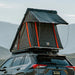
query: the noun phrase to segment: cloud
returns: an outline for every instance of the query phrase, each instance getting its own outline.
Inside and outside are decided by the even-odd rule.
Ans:
[[[66,20],[69,24],[75,23],[75,14],[61,14],[61,15],[65,21]]]
[[[4,7],[6,5],[1,3],[0,2],[0,7]]]
[[[70,14],[72,15],[68,15],[66,16],[71,17],[75,18],[75,14]]]
[[[11,8],[13,7],[6,5],[8,4],[0,3],[0,8]]]
[[[67,14],[66,17],[69,23],[75,23],[75,14]]]
[[[62,16],[66,17],[70,17],[74,18],[75,16],[75,14],[62,14]]]

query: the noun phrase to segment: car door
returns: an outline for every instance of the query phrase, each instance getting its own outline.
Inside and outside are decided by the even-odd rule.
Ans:
[[[27,56],[23,56],[23,62],[21,62],[21,69],[20,73],[22,73],[25,75],[31,75],[30,67],[31,65],[31,60],[29,55],[25,55]],[[18,74],[17,73],[17,75],[18,75]],[[22,75],[23,74],[21,74],[21,75]]]
[[[11,75],[12,70],[11,69],[11,65],[13,61],[13,58],[8,59],[1,67],[0,70],[0,75],[6,75],[10,74]]]
[[[25,55],[21,57],[16,57],[12,65],[12,75],[16,75],[14,74],[19,75],[17,74],[22,75],[25,73],[27,73],[27,69],[30,67],[28,67],[30,64],[31,63],[30,60],[29,56]]]
[[[20,70],[21,68],[21,64],[23,61],[23,56],[18,56],[17,58],[16,56],[12,64],[12,75],[13,75],[17,74]]]

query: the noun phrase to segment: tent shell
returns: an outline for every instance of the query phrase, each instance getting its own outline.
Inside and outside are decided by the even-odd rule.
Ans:
[[[46,49],[49,48],[53,50],[55,49],[55,50],[63,49],[63,46],[62,47],[61,41],[58,32],[56,25],[58,25],[58,24],[69,24],[65,21],[60,16],[57,15],[57,11],[54,11],[54,10],[41,10],[41,9],[33,9],[33,8],[28,8],[25,14],[23,19],[18,29],[17,33],[16,33],[16,35],[11,47],[10,50],[12,52],[17,50],[22,50],[23,49],[23,50],[28,48],[38,48],[39,47],[39,48],[46,48]],[[24,34],[25,34],[25,39],[22,40],[22,43],[20,44],[20,35],[22,35],[22,32],[21,31],[23,31],[24,28],[25,26],[25,33]],[[43,35],[42,35],[42,32],[45,32],[45,34],[46,34],[47,29],[46,28],[48,28],[48,33],[47,36],[49,36],[49,38],[45,37],[46,35],[43,34]],[[32,30],[34,33],[33,37],[32,35],[30,35],[31,32],[33,35]],[[51,46],[52,43],[49,42],[53,41],[53,45]],[[52,29],[51,33],[50,32],[49,30]],[[45,40],[45,44],[43,44],[44,43],[43,40]],[[15,47],[16,46],[15,44],[16,44],[17,41],[17,47]],[[40,32],[42,36],[40,37]],[[50,19],[54,19],[50,21]],[[49,41],[49,38],[50,38],[51,40]],[[25,44],[23,42],[25,40]],[[56,18],[53,17],[56,16]],[[32,26],[33,26],[33,29],[32,29]],[[46,16],[44,17],[45,14]],[[45,38],[43,39],[44,36]],[[54,39],[52,40],[53,37]],[[45,20],[44,18],[46,18]],[[56,20],[56,18],[58,19]],[[41,28],[41,30],[39,30]],[[30,37],[28,38],[28,36]],[[32,41],[31,39],[33,39]],[[25,47],[23,45],[25,45]],[[44,15],[41,14],[44,14]],[[41,15],[41,18],[40,15]],[[52,16],[50,17],[50,16]],[[45,28],[45,27],[47,27]],[[51,28],[49,29],[49,28]],[[44,30],[42,31],[42,30]],[[27,33],[27,32],[29,32]],[[36,35],[36,34],[38,34]],[[52,37],[52,36],[54,36]],[[42,43],[40,44],[40,43]],[[48,14],[48,15],[47,15]],[[53,16],[52,15],[53,15]],[[27,30],[28,30],[28,31]],[[50,33],[50,34],[49,33]],[[51,35],[50,34],[51,34]],[[50,36],[49,35],[50,35]],[[34,38],[34,39],[33,38]],[[35,40],[34,40],[35,39]],[[41,39],[41,40],[40,39]],[[43,39],[43,40],[42,39]],[[33,40],[34,40],[34,41]],[[41,40],[42,40],[42,41]],[[47,41],[48,41],[48,42]],[[23,43],[23,44],[22,43]],[[20,46],[21,45],[21,46]],[[23,47],[22,46],[23,46]]]

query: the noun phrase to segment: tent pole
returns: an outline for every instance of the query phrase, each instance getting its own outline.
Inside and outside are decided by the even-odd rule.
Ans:
[[[38,34],[37,25],[35,21],[35,29],[37,40],[38,47],[40,47],[39,39]]]
[[[31,44],[29,35],[28,24],[26,21],[26,27],[27,33],[29,44],[29,45],[31,48]]]
[[[19,31],[18,41],[17,50],[19,50],[20,38],[20,33]]]
[[[52,23],[54,35],[57,48],[59,48],[59,47],[56,35],[55,31],[54,24]]]

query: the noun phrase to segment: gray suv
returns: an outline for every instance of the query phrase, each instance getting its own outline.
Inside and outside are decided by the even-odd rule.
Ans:
[[[53,55],[45,54],[41,54],[27,53],[22,53],[18,54],[12,55],[12,57],[11,57],[1,65],[0,70],[0,75],[74,75],[74,68],[71,63],[67,60],[65,56]]]

